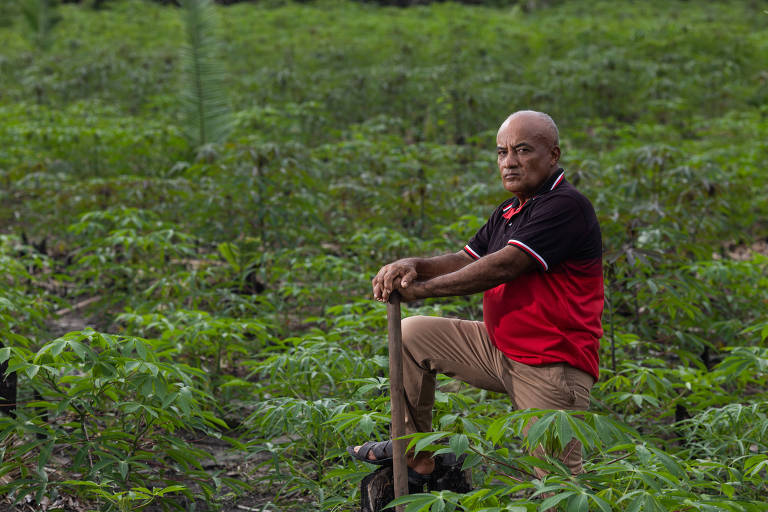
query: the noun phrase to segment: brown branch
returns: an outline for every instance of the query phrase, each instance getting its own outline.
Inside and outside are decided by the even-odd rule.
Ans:
[[[470,446],[469,449],[482,457],[497,464],[499,464],[520,472],[529,476],[533,478],[538,478],[538,476],[527,471],[519,467],[510,464],[506,462],[488,455],[482,453],[476,449]],[[504,475],[509,477],[518,482],[522,482],[523,481],[508,475]]]
[[[75,304],[70,308],[61,309],[53,313],[58,316],[63,316],[72,313],[72,312],[83,308],[101,299],[101,295],[96,295],[98,296],[91,297]]]

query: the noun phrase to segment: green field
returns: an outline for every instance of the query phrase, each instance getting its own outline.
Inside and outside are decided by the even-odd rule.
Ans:
[[[545,110],[558,122],[566,174],[594,204],[603,232],[606,297],[600,371],[590,414],[579,417],[560,412],[514,411],[507,397],[440,380],[433,436],[421,437],[417,447],[466,453],[476,489],[468,494],[438,493],[413,497],[407,512],[430,511],[751,511],[768,510],[768,231],[768,7],[761,2],[543,0],[491,6],[445,3],[399,8],[332,0],[301,3],[273,1],[214,7],[213,16],[194,21],[189,10],[141,0],[109,0],[102,7],[31,0],[1,0],[0,22],[0,358],[18,378],[16,417],[0,415],[0,510],[313,510],[350,511],[359,506],[359,481],[371,470],[346,456],[345,446],[388,436],[389,409],[385,307],[370,299],[370,279],[381,265],[400,257],[458,251],[505,196],[495,164],[495,132],[507,114],[520,109]],[[543,481],[532,479],[527,446],[563,444],[576,434],[584,444],[586,473],[572,478],[557,464]],[[480,295],[409,303],[405,313],[482,318]],[[525,439],[517,437],[533,414],[542,417]]]

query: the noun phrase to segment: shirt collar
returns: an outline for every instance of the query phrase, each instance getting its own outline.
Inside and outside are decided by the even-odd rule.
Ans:
[[[503,209],[503,217],[509,219],[521,210],[527,204],[538,197],[549,192],[559,186],[565,180],[565,174],[563,168],[559,168],[556,172],[546,180],[531,198],[521,205],[516,197],[508,206]]]
[[[565,177],[565,173],[562,168],[558,168],[558,169],[553,175],[548,178],[536,192],[532,198],[533,199],[550,191],[554,189],[562,183]]]

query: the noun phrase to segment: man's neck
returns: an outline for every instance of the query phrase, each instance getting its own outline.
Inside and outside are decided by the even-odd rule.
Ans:
[[[528,200],[538,195],[542,192],[542,188],[549,182],[551,181],[554,176],[560,173],[562,169],[558,166],[554,166],[551,170],[549,175],[543,180],[538,185],[533,193],[528,195],[520,194],[515,194],[518,200],[520,205],[524,204]]]

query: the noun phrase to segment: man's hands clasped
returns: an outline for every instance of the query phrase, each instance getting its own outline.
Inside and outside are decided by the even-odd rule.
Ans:
[[[387,264],[380,269],[372,281],[374,299],[383,302],[387,302],[391,293],[395,290],[399,291],[402,302],[409,302],[430,297],[437,297],[468,294],[484,290],[477,287],[477,283],[482,280],[475,274],[462,275],[459,271],[476,262],[466,251],[462,250],[457,252],[426,258],[406,258]],[[481,274],[487,272],[482,268],[478,268]]]
[[[401,295],[401,299],[405,302],[418,298],[415,293],[415,289],[414,282],[418,279],[418,275],[414,262],[405,259],[393,262],[382,267],[372,281],[373,295],[376,300],[382,302],[387,302],[392,291],[397,289]]]

